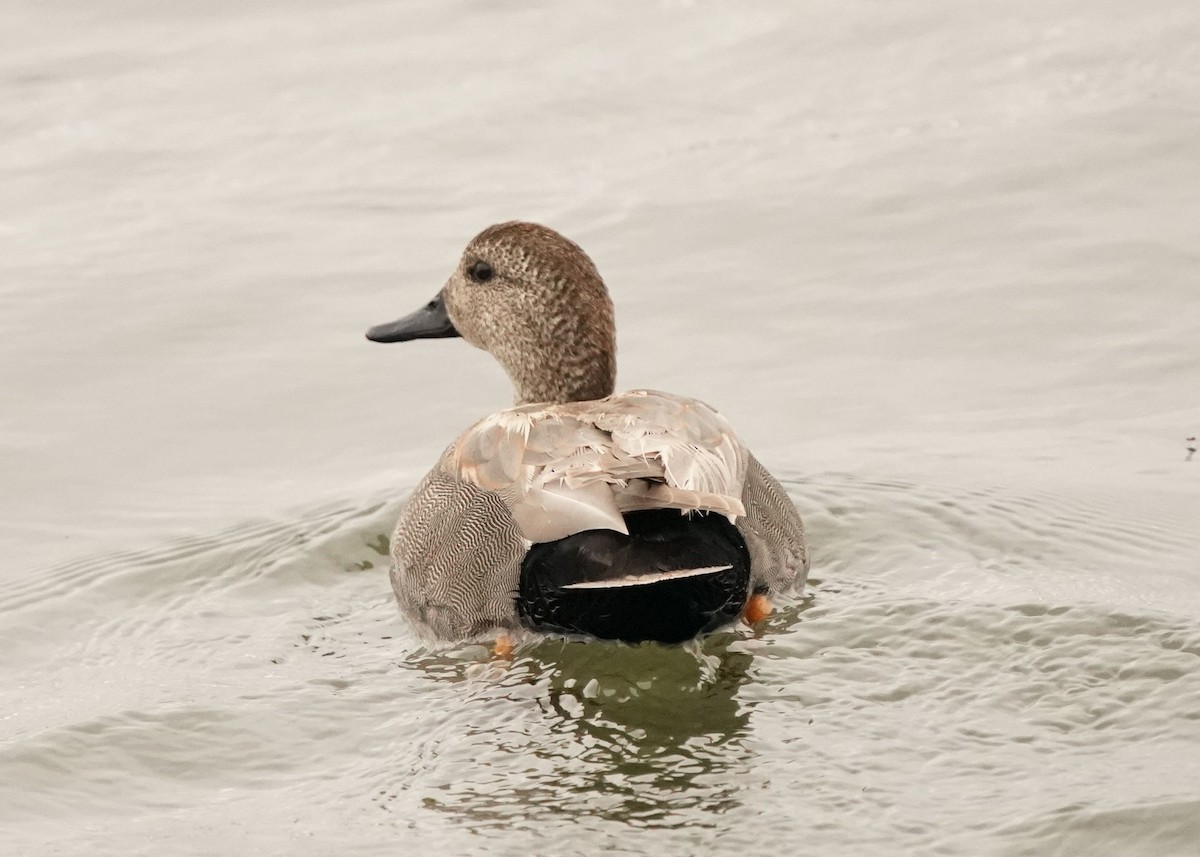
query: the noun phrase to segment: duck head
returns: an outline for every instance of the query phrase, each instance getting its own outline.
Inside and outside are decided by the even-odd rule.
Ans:
[[[407,317],[369,329],[367,338],[378,343],[458,336],[491,354],[503,366],[514,386],[516,404],[586,401],[611,395],[615,381],[615,328],[612,302],[594,263],[578,245],[546,226],[516,221],[491,226],[469,242],[450,278],[435,298]]]

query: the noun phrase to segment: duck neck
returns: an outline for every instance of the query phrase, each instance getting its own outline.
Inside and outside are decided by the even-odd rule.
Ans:
[[[583,257],[585,264],[571,274],[543,283],[527,301],[531,304],[518,318],[493,319],[494,334],[482,346],[502,365],[511,380],[516,405],[540,403],[558,404],[601,399],[613,394],[616,376],[616,342],[614,309],[605,287],[589,260]]]
[[[600,399],[612,394],[615,386],[615,337],[594,329],[575,336],[564,336],[550,344],[538,343],[542,347],[519,346],[507,355],[498,355],[513,385],[515,405],[538,403],[562,403]]]

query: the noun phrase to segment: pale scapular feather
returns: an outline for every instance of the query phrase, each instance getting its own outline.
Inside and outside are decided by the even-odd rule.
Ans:
[[[490,415],[467,431],[458,444],[455,463],[462,477],[501,496],[525,538],[533,542],[550,541],[589,529],[610,529],[627,534],[621,512],[674,507],[682,512],[714,511],[734,519],[746,513],[740,497],[745,479],[745,457],[729,424],[716,411],[696,400],[640,389],[591,402],[522,406]]]
[[[514,519],[525,538],[532,542],[551,542],[582,531],[596,529],[609,529],[628,535],[628,529],[616,504],[613,493],[604,483],[597,482],[584,486],[571,489],[562,483],[531,487],[519,495],[509,506]]]

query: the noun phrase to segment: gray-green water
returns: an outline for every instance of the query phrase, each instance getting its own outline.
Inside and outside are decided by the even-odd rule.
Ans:
[[[1200,432],[1200,13],[1194,2],[619,3],[345,2],[160,4],[8,1],[0,10],[0,852],[7,854],[589,854],[959,854],[1200,855],[1200,460],[1185,463],[1184,437]],[[385,577],[385,539],[404,496],[455,433],[510,398],[501,370],[460,341],[372,347],[361,332],[430,298],[471,234],[512,217],[544,220],[585,245],[607,279],[618,309],[622,387],[647,386],[698,396],[717,405],[784,482],[807,520],[815,554],[812,587],[756,635],[739,629],[687,650],[542,642],[498,666],[476,648],[423,645],[398,619]]]

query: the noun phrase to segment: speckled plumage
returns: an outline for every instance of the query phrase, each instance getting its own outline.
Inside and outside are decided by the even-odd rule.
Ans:
[[[513,382],[516,403],[581,401],[602,398],[612,392],[616,374],[615,327],[611,300],[593,263],[579,246],[542,225],[511,221],[488,228],[471,241],[444,290],[448,312],[463,339],[495,356]],[[489,262],[497,273],[494,279],[484,283],[471,282],[466,271],[480,258]]]
[[[801,520],[785,491],[739,441],[727,421],[711,407],[694,399],[647,390],[611,395],[615,378],[615,333],[611,300],[594,264],[578,246],[544,226],[515,222],[489,227],[469,244],[440,297],[456,332],[497,358],[512,379],[517,405],[480,420],[455,441],[413,493],[399,519],[392,541],[392,584],[403,613],[419,628],[440,638],[459,639],[519,625],[514,598],[523,560],[532,542],[549,542],[584,530],[602,528],[623,531],[622,513],[651,508],[710,511],[729,516],[747,543],[753,591],[772,594],[803,585],[809,564]],[[491,266],[495,276],[477,282],[469,272],[480,260]]]

